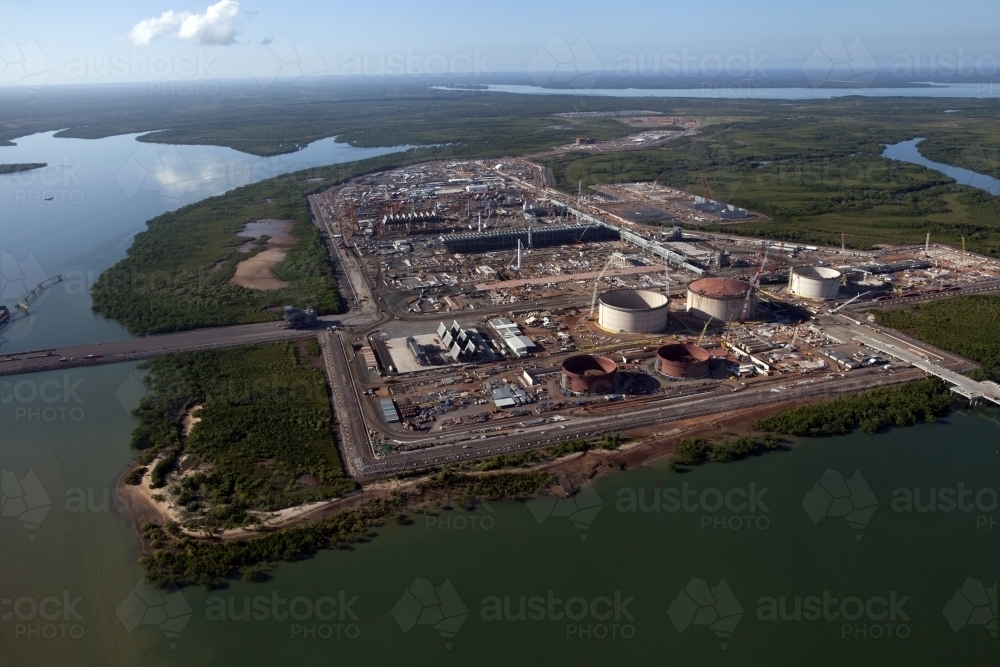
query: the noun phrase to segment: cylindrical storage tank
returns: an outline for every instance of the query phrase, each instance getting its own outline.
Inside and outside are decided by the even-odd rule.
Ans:
[[[616,333],[623,332],[630,334],[660,333],[666,330],[669,316],[669,299],[667,295],[650,290],[621,289],[607,292],[601,295],[599,302],[599,325],[606,330]]]
[[[698,378],[708,375],[711,357],[711,353],[702,347],[695,345],[678,343],[662,346],[657,351],[657,358],[660,372],[668,376],[686,378]]]
[[[842,275],[839,271],[829,267],[806,266],[792,268],[790,275],[789,291],[798,296],[809,299],[834,299],[838,297],[840,283]]]
[[[726,322],[743,320],[742,313],[747,294],[751,291],[750,302],[746,317],[752,317],[756,309],[756,294],[752,293],[751,285],[743,281],[725,278],[704,278],[690,283],[688,287],[686,309],[691,315],[704,320],[712,319]]]
[[[577,394],[600,394],[612,392],[616,387],[617,365],[611,358],[594,355],[578,355],[567,358],[562,365],[562,386],[564,390]]]

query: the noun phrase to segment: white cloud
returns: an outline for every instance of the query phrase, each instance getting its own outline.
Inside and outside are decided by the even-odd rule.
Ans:
[[[202,15],[186,11],[180,12],[168,11],[154,18],[144,20],[135,25],[128,34],[128,39],[138,46],[149,45],[153,40],[166,35],[173,35],[179,40],[201,45],[228,45],[234,43],[236,34],[235,22],[240,10],[239,2],[235,0],[222,0],[208,7]]]

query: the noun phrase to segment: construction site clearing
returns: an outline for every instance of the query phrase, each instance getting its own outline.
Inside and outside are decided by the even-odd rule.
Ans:
[[[717,392],[782,391],[835,378],[895,373],[911,366],[887,343],[873,343],[871,323],[853,318],[858,309],[1000,289],[1000,262],[939,244],[862,251],[771,242],[700,231],[690,226],[732,214],[732,224],[762,217],[654,183],[625,183],[571,196],[549,188],[543,168],[525,159],[426,163],[361,177],[313,196],[314,211],[332,249],[344,264],[355,303],[374,302],[382,317],[369,326],[347,327],[339,334],[365,419],[364,430],[373,454],[380,459],[413,450],[539,430],[560,429],[587,417],[630,413],[658,403],[673,405]],[[950,372],[969,370],[968,360],[907,340],[908,355]],[[1000,389],[985,384],[961,390],[970,397],[1000,397]],[[649,321],[666,322],[661,330],[637,334]],[[601,299],[603,294],[619,291],[627,298]]]

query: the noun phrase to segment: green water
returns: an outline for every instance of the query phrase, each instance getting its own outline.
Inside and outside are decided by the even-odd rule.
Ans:
[[[998,641],[984,625],[997,613],[986,592],[1000,573],[1000,516],[995,499],[1000,483],[1000,430],[995,409],[949,416],[947,423],[808,442],[785,451],[735,463],[706,465],[680,475],[659,465],[603,476],[579,499],[580,513],[567,519],[562,507],[514,502],[491,503],[476,510],[442,509],[433,516],[414,515],[412,525],[381,527],[369,542],[276,568],[264,583],[233,582],[226,590],[186,589],[136,606],[122,605],[141,578],[136,540],[125,517],[102,501],[130,458],[127,442],[134,421],[126,411],[138,398],[128,364],[29,377],[51,402],[31,398],[31,388],[6,377],[0,395],[0,465],[21,483],[32,470],[52,506],[33,530],[15,516],[0,518],[0,652],[6,664],[45,665],[488,665],[595,665],[618,664],[713,665],[997,665]],[[814,487],[827,470],[865,484],[878,506],[862,492],[854,494],[855,527],[826,508]],[[784,598],[787,615],[800,597],[803,617],[826,592],[829,616],[868,605],[857,620],[765,620],[769,598]],[[899,489],[919,490],[922,505],[933,487],[942,499],[934,512],[898,511]],[[685,482],[696,511],[671,511],[664,499],[682,501]],[[973,491],[962,500],[969,511],[947,511],[949,491]],[[80,410],[46,421],[45,407],[67,407]],[[258,619],[234,620],[243,610],[246,597]],[[717,616],[729,621],[720,637],[709,624]],[[699,506],[721,499],[724,507],[710,513]],[[430,582],[429,598],[420,598],[419,578]],[[6,484],[4,514],[16,510]],[[709,598],[703,599],[694,578],[706,582]],[[755,507],[742,506],[754,485]],[[524,620],[517,620],[521,597],[526,603]],[[170,637],[158,625],[174,621]],[[950,603],[961,587],[968,595]]]

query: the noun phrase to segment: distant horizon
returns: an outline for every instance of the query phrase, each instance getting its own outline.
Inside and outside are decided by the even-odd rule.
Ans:
[[[957,84],[1000,83],[1000,74],[963,76],[957,74],[932,76],[923,75],[899,76],[886,67],[870,71],[865,79],[858,81],[827,76],[816,84],[809,78],[812,73],[827,74],[823,69],[772,68],[762,76],[660,74],[654,75],[635,74],[629,75],[610,69],[588,72],[589,77],[576,87],[573,81],[556,78],[542,82],[536,76],[546,71],[500,71],[474,75],[463,75],[447,73],[353,74],[326,73],[310,76],[279,76],[270,78],[264,88],[273,85],[295,85],[312,90],[339,83],[422,82],[455,85],[529,85],[546,89],[600,88],[612,89],[645,88],[682,89],[747,82],[767,84],[780,88],[868,88],[942,86]],[[141,88],[159,84],[254,84],[258,88],[261,80],[250,75],[206,78],[170,78],[142,80],[101,80],[49,82],[43,85],[0,84],[0,91],[38,91],[43,88],[82,89]]]
[[[283,0],[280,4],[272,0],[160,0],[156,2],[107,0],[98,11],[62,0],[0,0],[0,86],[252,78],[268,82],[287,76],[378,74],[419,76],[425,72],[479,77],[519,72],[544,81],[551,77],[585,78],[599,71],[626,75],[757,76],[786,71],[833,73],[848,79],[864,78],[879,70],[902,78],[993,77],[1000,75],[1000,51],[995,26],[1000,25],[1000,4],[993,0],[961,0],[946,5],[923,0],[868,2],[845,0],[835,5],[804,6],[791,0],[774,0],[761,6],[735,0],[716,0],[708,13],[704,6],[657,6],[635,0],[620,0],[613,10],[586,0],[568,8],[513,0],[491,15],[473,12],[462,2],[434,0],[419,5],[392,0],[373,5],[336,6]]]

